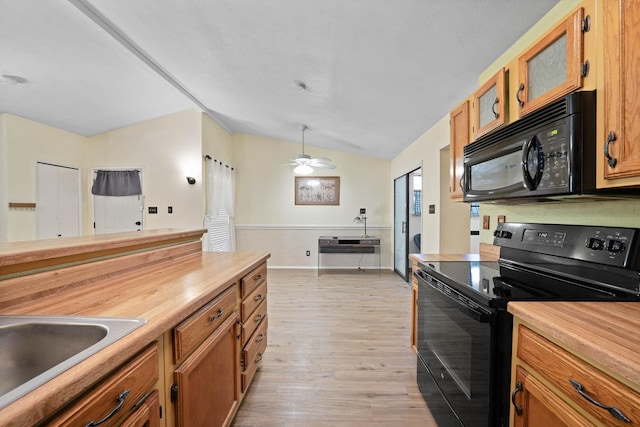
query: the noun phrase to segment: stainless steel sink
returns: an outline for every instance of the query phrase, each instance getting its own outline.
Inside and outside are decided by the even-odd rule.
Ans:
[[[128,334],[146,323],[145,319],[64,316],[0,316],[0,409],[41,385],[90,356]]]

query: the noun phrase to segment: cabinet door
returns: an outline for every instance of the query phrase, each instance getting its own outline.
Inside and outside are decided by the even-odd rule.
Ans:
[[[546,427],[550,426],[559,427],[590,426],[594,424],[574,410],[536,378],[520,366],[516,366],[515,388],[512,393],[512,400],[511,415],[514,427]]]
[[[235,312],[195,350],[175,372],[175,380],[178,392],[176,405],[177,427],[203,426],[213,427],[230,425],[239,403],[240,389],[240,349],[237,329],[238,313]]]
[[[604,162],[604,178],[609,179],[640,176],[640,121],[637,116],[640,109],[640,100],[638,96],[640,89],[640,54],[637,43],[640,37],[640,2],[636,1],[611,0],[603,2],[603,31],[599,32],[603,36],[604,81],[603,90],[599,92],[604,94],[604,107],[599,112],[604,115],[603,132],[598,132],[605,149],[598,153],[607,157]]]
[[[518,58],[518,77],[520,84],[514,101],[518,102],[520,108],[518,113],[521,117],[581,87],[583,83],[582,69],[583,63],[583,39],[582,26],[584,9],[582,7],[545,35]]]
[[[464,171],[463,160],[463,149],[469,142],[469,103],[467,99],[463,103],[450,112],[450,197],[453,199],[459,199],[463,197],[463,175]]]
[[[507,105],[505,93],[505,71],[504,67],[476,91],[473,96],[473,133],[475,139],[483,135],[506,122],[506,117]]]

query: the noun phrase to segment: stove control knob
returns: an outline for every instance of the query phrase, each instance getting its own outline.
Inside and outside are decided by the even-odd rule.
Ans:
[[[511,239],[512,237],[512,232],[508,231],[503,231],[502,233],[502,237],[504,238]]]
[[[606,243],[602,240],[597,238],[589,238],[587,241],[586,247],[593,250],[600,250],[604,249]]]
[[[624,251],[625,247],[625,245],[623,241],[615,240],[609,240],[607,248],[609,252],[615,253],[619,253]]]

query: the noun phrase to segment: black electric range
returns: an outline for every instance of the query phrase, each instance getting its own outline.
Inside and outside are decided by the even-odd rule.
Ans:
[[[640,230],[627,228],[546,224],[500,223],[494,233],[494,244],[501,246],[498,262],[423,262],[415,273],[418,280],[418,383],[428,405],[439,426],[508,426],[510,370],[512,331],[512,316],[505,310],[509,301],[640,301]]]

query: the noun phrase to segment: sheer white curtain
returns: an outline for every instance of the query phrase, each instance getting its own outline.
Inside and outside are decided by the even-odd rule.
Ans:
[[[205,217],[205,226],[208,231],[208,235],[204,247],[206,251],[235,251],[236,247],[235,236],[234,211],[235,193],[235,170],[231,167],[214,160],[206,159],[207,179],[207,213]]]

